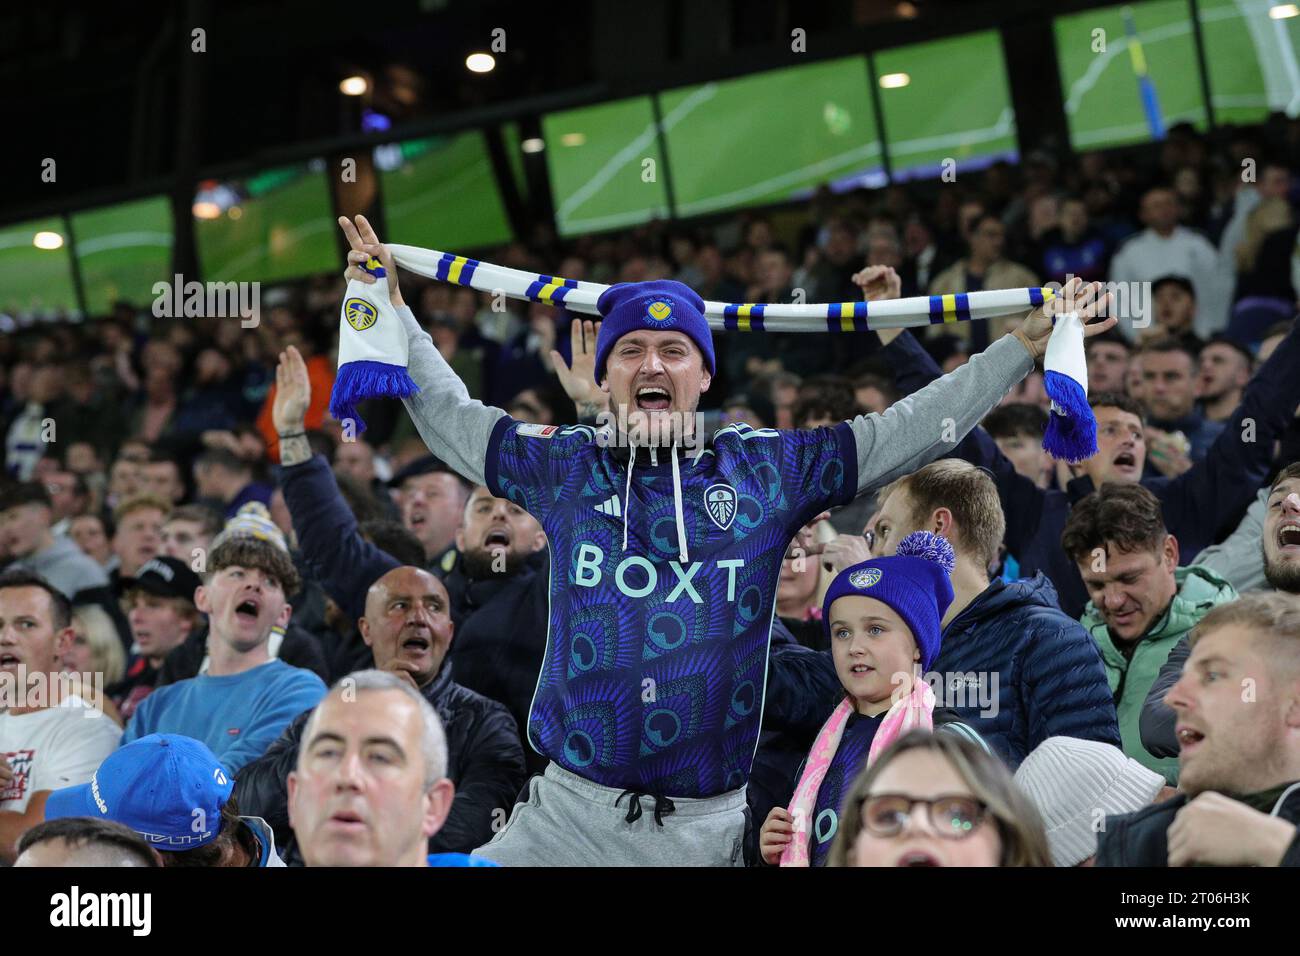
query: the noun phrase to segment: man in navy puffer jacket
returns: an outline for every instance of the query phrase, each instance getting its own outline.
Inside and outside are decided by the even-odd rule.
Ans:
[[[1059,735],[1120,745],[1116,711],[1099,650],[1082,626],[1059,609],[1053,587],[1044,575],[1009,583],[988,579],[1006,525],[997,490],[988,473],[964,461],[943,458],[882,489],[880,511],[874,526],[876,555],[892,555],[899,541],[916,530],[939,532],[952,543],[958,560],[952,576],[955,598],[943,621],[942,646],[927,678],[935,689],[938,706],[950,708],[977,730],[1013,771],[1042,740]]]

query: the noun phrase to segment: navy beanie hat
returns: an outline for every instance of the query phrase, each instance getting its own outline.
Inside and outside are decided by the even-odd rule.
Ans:
[[[901,541],[894,556],[872,559],[849,567],[835,577],[824,597],[822,619],[829,634],[831,606],[836,599],[845,596],[862,596],[877,599],[895,611],[908,626],[920,651],[923,670],[928,671],[939,653],[941,642],[941,620],[954,598],[950,576],[955,564],[955,554],[950,543],[944,537],[923,531],[910,534]]]
[[[604,376],[607,357],[617,340],[627,333],[642,329],[679,331],[691,338],[703,354],[703,364],[710,374],[715,374],[715,359],[711,332],[704,314],[704,301],[693,289],[682,283],[670,280],[656,280],[636,283],[618,283],[607,288],[597,300],[597,309],[603,319],[597,343],[595,373],[597,384]]]

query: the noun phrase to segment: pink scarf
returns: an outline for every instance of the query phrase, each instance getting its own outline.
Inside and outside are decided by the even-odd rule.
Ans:
[[[812,747],[788,810],[793,820],[793,838],[782,855],[779,865],[783,867],[808,867],[810,863],[810,839],[808,831],[819,790],[836,752],[849,717],[855,710],[855,703],[847,697],[837,707],[821,729]],[[931,686],[921,676],[913,676],[911,693],[893,702],[871,742],[866,765],[871,766],[882,752],[897,739],[912,729],[932,730],[935,699]]]

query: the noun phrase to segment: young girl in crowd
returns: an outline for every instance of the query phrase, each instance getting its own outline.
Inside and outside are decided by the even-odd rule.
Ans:
[[[923,677],[940,650],[941,620],[953,598],[950,574],[956,560],[950,543],[931,532],[914,532],[900,543],[895,556],[869,560],[847,568],[835,577],[824,598],[822,621],[828,633],[835,667],[845,696],[820,731],[804,765],[789,808],[773,808],[760,832],[760,853],[766,863],[785,866],[824,865],[838,828],[841,799],[850,782],[898,737],[914,728],[955,734],[984,747],[977,733],[949,711],[936,711],[934,693]]]
[[[845,796],[839,830],[829,853],[828,866],[972,866],[993,867],[1052,866],[1042,820],[1029,800],[1019,791],[1006,767],[988,751],[956,735],[916,731],[901,737],[855,780]]]

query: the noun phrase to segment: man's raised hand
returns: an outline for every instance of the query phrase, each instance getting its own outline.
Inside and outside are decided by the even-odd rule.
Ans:
[[[306,414],[311,401],[311,386],[305,363],[297,349],[292,345],[280,354],[276,372],[276,390],[272,410],[274,427],[279,435],[292,434],[304,431]]]
[[[872,555],[865,537],[857,534],[839,534],[833,539],[823,544],[821,549],[822,563],[827,570],[837,574],[849,567],[871,559]]]
[[[577,407],[580,417],[593,418],[607,408],[607,395],[595,381],[595,367],[596,345],[601,323],[590,320],[579,320],[574,318],[570,326],[571,350],[572,361],[570,365],[566,365],[561,354],[556,349],[549,352],[552,364],[564,390]]]
[[[1054,297],[1032,311],[1020,327],[1012,332],[1036,361],[1043,356],[1053,327],[1053,316],[1071,311],[1076,311],[1084,325],[1085,338],[1100,334],[1112,328],[1118,322],[1116,317],[1102,318],[1112,303],[1110,292],[1103,293],[1101,282],[1086,283],[1074,276],[1059,290]]]
[[[344,274],[345,279],[361,281],[366,284],[372,284],[376,279],[361,268],[371,257],[377,258],[383,266],[387,274],[390,300],[396,308],[404,305],[399,288],[396,265],[389,251],[379,240],[373,228],[364,216],[357,215],[354,222],[345,217],[339,217],[338,222],[351,247],[346,260],[350,263]]]
[[[863,292],[864,301],[876,301],[900,298],[901,294],[901,280],[893,267],[878,265],[866,267],[853,275],[852,280]],[[883,329],[876,330],[882,345],[888,345],[901,333],[902,329]]]
[[[810,519],[796,534],[787,547],[784,559],[797,559],[805,556],[822,554],[822,544],[816,540],[816,527],[820,522],[830,520],[830,510],[824,511]]]
[[[851,277],[855,285],[862,289],[864,301],[877,301],[900,298],[901,294],[901,280],[893,266],[873,265],[860,270]]]

